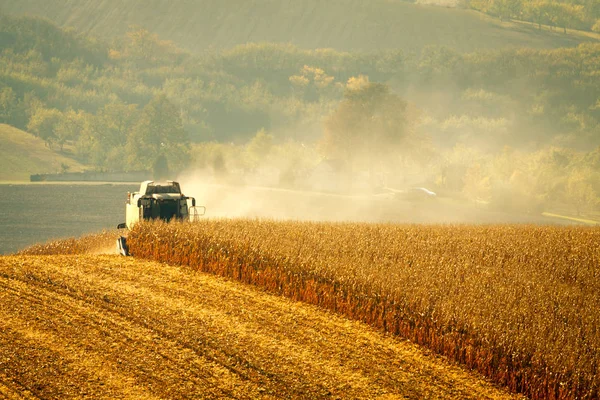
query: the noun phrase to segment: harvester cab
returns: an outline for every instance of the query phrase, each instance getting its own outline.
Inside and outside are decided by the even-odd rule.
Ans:
[[[196,206],[195,199],[184,195],[181,191],[179,183],[174,181],[168,181],[165,183],[156,183],[152,181],[145,181],[141,183],[139,192],[128,193],[126,208],[126,222],[118,225],[118,229],[126,228],[131,229],[135,224],[141,220],[159,219],[164,221],[177,220],[189,220],[193,221],[204,215],[206,210],[204,206]],[[118,242],[119,251],[124,254],[128,253],[125,238],[121,237]]]
[[[126,228],[131,229],[135,224],[141,220],[160,219],[165,221],[169,221],[173,219],[182,220],[195,220],[205,213],[205,206],[196,206],[195,199],[184,195],[181,191],[179,183],[174,181],[168,181],[165,183],[156,183],[152,181],[145,181],[141,183],[139,192],[128,193],[128,199],[126,205],[126,222],[118,225],[118,228]]]

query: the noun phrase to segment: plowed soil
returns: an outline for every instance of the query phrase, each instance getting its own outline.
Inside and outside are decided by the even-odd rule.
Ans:
[[[0,256],[0,398],[373,398],[511,398],[509,394],[409,342],[386,336],[360,323],[347,320],[317,308],[264,293],[255,288],[183,268],[111,255],[73,255],[69,256]]]

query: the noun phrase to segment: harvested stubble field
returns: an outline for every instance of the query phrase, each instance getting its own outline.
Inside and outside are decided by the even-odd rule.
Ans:
[[[409,342],[383,334],[359,322],[348,320],[319,308],[270,294],[248,285],[168,264],[110,255],[77,255],[21,256],[0,256],[0,398],[273,398],[453,398],[512,398],[501,390]],[[46,248],[51,252],[62,246],[56,244]]]
[[[332,223],[276,222],[253,220],[214,220],[191,224],[139,224],[129,234],[129,245],[135,256],[179,264],[258,285],[272,292],[317,305],[414,341],[482,373],[511,390],[538,399],[599,398],[600,376],[600,228],[511,225],[495,226],[438,226]]]

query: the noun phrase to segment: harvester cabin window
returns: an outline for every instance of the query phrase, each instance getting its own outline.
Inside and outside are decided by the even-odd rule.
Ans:
[[[164,185],[159,186],[148,186],[147,189],[146,194],[166,194],[171,193],[180,194],[180,189],[178,186],[174,185]]]

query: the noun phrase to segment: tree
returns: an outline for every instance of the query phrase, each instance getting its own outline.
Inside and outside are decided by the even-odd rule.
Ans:
[[[525,2],[525,12],[528,16],[531,21],[538,24],[538,29],[542,30],[541,29],[541,25],[548,22],[547,16],[548,14],[549,3],[546,1],[540,0],[535,1]]]
[[[519,17],[523,6],[521,0],[494,0],[491,10],[493,13],[499,16],[501,20],[510,19],[514,17]]]
[[[355,167],[369,170],[372,180],[377,169],[381,170],[389,162],[391,157],[407,152],[412,145],[409,140],[413,135],[415,122],[417,118],[416,113],[410,105],[395,94],[390,93],[388,85],[368,82],[368,78],[360,77],[349,80],[343,100],[338,108],[325,122],[324,136],[321,143],[321,148],[327,158],[340,161],[349,166],[348,172],[352,173]]]
[[[557,25],[563,28],[565,35],[567,32],[567,28],[571,28],[576,27],[582,24],[584,16],[583,9],[583,5],[578,5],[562,3],[558,3],[553,7],[553,11],[555,14],[555,20]]]
[[[63,117],[62,113],[56,109],[38,108],[32,116],[27,126],[27,128],[30,132],[44,140],[46,145],[51,148],[53,143],[55,143],[58,139],[56,134],[56,130]]]
[[[124,39],[116,49],[110,49],[109,56],[114,59],[123,59],[130,60],[137,63],[141,67],[149,66],[157,63],[172,64],[177,61],[179,61],[184,54],[172,41],[165,40],[161,40],[159,36],[143,28],[136,26],[131,26],[126,34]]]
[[[80,110],[78,112],[71,109],[62,114],[62,117],[55,128],[56,143],[60,146],[62,152],[64,144],[68,141],[75,141],[80,135],[82,131],[84,131],[87,121],[91,116]]]
[[[0,91],[0,123],[11,123],[12,121],[14,112],[17,105],[17,101],[15,93],[11,87],[3,87]]]
[[[126,145],[128,135],[136,122],[139,115],[139,111],[136,104],[126,104],[120,101],[115,101],[105,105],[98,114],[102,128],[102,133],[101,140],[111,147]]]
[[[26,92],[21,99],[18,100],[16,107],[11,114],[12,124],[17,127],[24,130],[28,129],[27,126],[31,118],[35,113],[39,109],[45,107],[44,102],[39,99],[33,92]]]
[[[446,79],[452,74],[463,61],[463,56],[454,50],[446,47],[430,45],[424,47],[421,51],[420,58],[418,61],[418,71],[423,83],[429,83],[432,87],[436,87],[440,83],[446,83]]]
[[[303,95],[304,100],[309,101],[317,101],[320,97],[320,93],[333,86],[334,77],[326,74],[323,69],[306,65],[305,65],[299,74],[290,76],[289,80],[297,92]]]
[[[133,128],[127,140],[127,147],[129,159],[129,165],[133,168],[150,169],[162,155],[166,157],[169,169],[173,172],[183,168],[189,160],[189,139],[183,127],[182,120],[176,107],[163,95],[157,95],[143,109],[139,119]]]

